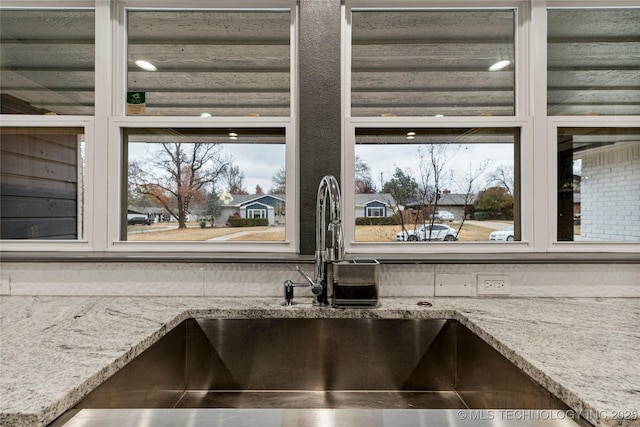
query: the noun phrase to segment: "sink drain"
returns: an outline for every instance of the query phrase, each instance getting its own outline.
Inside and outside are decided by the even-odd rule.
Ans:
[[[419,306],[427,307],[431,307],[434,305],[431,302],[427,301],[420,301],[416,304]]]

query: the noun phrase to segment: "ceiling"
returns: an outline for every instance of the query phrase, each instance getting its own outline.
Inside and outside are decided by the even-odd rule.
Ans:
[[[499,59],[514,59],[514,12],[509,10],[466,11],[360,11],[352,13],[352,116],[406,115],[414,116],[455,115],[514,115],[515,82],[513,62],[501,71],[488,71],[488,67]],[[288,11],[217,12],[189,11],[138,11],[128,12],[128,61],[127,90],[146,93],[146,115],[200,116],[203,112],[215,116],[290,116],[290,15]],[[640,10],[612,10],[550,10],[549,15],[548,60],[548,110],[551,115],[640,114]],[[46,113],[90,115],[94,113],[95,59],[93,11],[5,10],[1,13],[2,57],[1,77],[3,113]],[[139,59],[150,61],[158,68],[155,72],[144,71],[133,63]]]

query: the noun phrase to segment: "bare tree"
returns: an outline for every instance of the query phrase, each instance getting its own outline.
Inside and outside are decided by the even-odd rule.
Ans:
[[[148,153],[144,160],[131,162],[128,169],[129,177],[129,182],[137,194],[148,196],[156,201],[178,220],[178,228],[186,228],[186,223],[192,202],[204,202],[206,195],[206,188],[215,184],[230,162],[224,155],[222,147],[218,144],[206,143],[186,143],[176,142],[158,144],[159,149]]]
[[[282,167],[271,177],[273,186],[270,191],[270,194],[285,194],[286,184],[286,176],[285,169],[286,168]]]
[[[245,177],[243,172],[241,172],[238,166],[230,163],[223,170],[221,175],[222,185],[227,189],[230,194],[238,195],[243,194],[248,194],[244,187],[244,179]]]
[[[445,185],[452,179],[452,171],[447,172],[447,165],[462,147],[458,144],[434,143],[421,145],[418,149],[418,159],[421,179],[420,198],[419,202],[423,210],[423,224],[430,223],[429,234],[426,239],[431,241],[431,231],[436,218],[434,214],[438,209],[438,203]]]
[[[486,170],[493,160],[490,159],[486,159],[474,170],[471,163],[469,165],[469,169],[463,179],[462,183],[464,198],[464,203],[462,220],[459,225],[457,232],[460,234],[465,221],[467,208],[472,205],[473,194],[475,194],[475,185],[477,180]]]
[[[376,193],[377,190],[374,182],[371,176],[371,170],[369,165],[360,157],[356,154],[355,165],[355,189],[356,193],[364,193],[371,194]]]
[[[488,177],[488,184],[496,184],[505,188],[508,194],[513,197],[514,179],[514,171],[513,166],[503,165],[499,165]]]

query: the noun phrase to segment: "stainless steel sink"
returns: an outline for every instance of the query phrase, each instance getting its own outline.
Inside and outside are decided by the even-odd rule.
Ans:
[[[568,410],[566,406],[486,343],[458,322],[448,320],[371,319],[191,319],[182,323],[81,401],[74,409],[101,408],[221,408],[298,410],[303,409],[346,409],[350,410],[391,409],[478,409],[549,409]]]

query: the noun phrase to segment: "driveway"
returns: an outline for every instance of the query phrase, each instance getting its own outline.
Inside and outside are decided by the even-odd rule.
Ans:
[[[499,222],[485,221],[469,220],[465,220],[465,224],[468,224],[477,226],[482,227],[489,228],[493,230],[501,230],[509,225],[513,224],[513,222]]]

